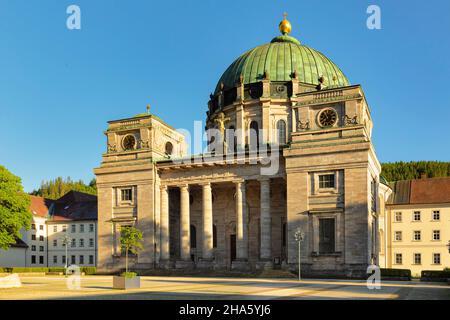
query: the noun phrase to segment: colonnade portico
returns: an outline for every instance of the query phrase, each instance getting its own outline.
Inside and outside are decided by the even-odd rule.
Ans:
[[[194,186],[200,186],[202,191],[201,218],[201,242],[199,255],[196,267],[201,268],[214,268],[214,242],[213,197],[212,193],[213,187],[211,182],[199,182],[176,184],[165,183],[161,180],[160,207],[160,261],[162,267],[168,267],[174,263],[176,268],[184,268],[195,267],[191,258],[190,229],[190,189]],[[231,265],[232,269],[242,270],[249,268],[249,216],[246,198],[246,179],[238,179],[229,181],[213,182],[213,184],[222,183],[233,183],[235,193],[236,249],[236,255]],[[266,268],[272,262],[271,239],[270,178],[259,179],[261,185],[260,212],[260,259]],[[169,215],[169,188],[178,188],[180,192],[179,241],[179,256],[175,257],[170,255],[170,222]]]

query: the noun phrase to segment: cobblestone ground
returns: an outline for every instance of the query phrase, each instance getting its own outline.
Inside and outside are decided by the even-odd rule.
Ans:
[[[300,282],[290,279],[261,279],[227,278],[171,277],[141,277],[141,289],[124,291],[112,289],[112,276],[90,276],[82,277],[80,290],[68,290],[66,283],[66,278],[59,276],[46,276],[44,277],[21,277],[22,288],[0,289],[0,299],[119,299],[176,299],[186,299],[197,300],[212,299],[216,300],[227,299],[260,299],[264,300],[279,299],[398,299],[450,300],[450,285],[443,283],[399,282],[382,282],[381,290],[368,290],[365,281],[333,280],[304,280]]]

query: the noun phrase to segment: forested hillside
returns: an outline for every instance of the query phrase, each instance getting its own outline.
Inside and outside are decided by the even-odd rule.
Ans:
[[[428,178],[439,177],[450,177],[450,162],[426,161],[415,161],[413,162],[406,162],[386,163],[382,164],[382,174],[388,182],[403,180],[415,179],[419,179],[424,173]]]
[[[39,189],[33,191],[31,194],[43,197],[50,199],[57,199],[63,196],[68,192],[73,190],[90,194],[95,195],[97,194],[96,184],[96,180],[93,178],[89,184],[85,184],[82,180],[76,181],[72,181],[70,177],[66,178],[59,177],[55,179],[48,181],[43,181]]]

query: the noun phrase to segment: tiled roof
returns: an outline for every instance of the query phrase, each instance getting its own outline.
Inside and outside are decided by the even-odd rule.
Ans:
[[[32,214],[36,216],[43,217],[47,217],[49,209],[53,201],[51,200],[36,196],[31,195],[31,202],[30,209]]]
[[[393,192],[387,204],[397,205],[400,204],[421,204],[444,203],[450,203],[450,178],[430,178],[428,179],[409,180],[393,182],[391,185]]]
[[[51,214],[51,221],[63,221],[86,220],[97,220],[97,197],[95,196],[75,191],[71,191],[59,199],[55,201]]]
[[[16,243],[11,245],[11,247],[16,248],[28,248],[28,245],[21,239],[17,238],[16,241]]]

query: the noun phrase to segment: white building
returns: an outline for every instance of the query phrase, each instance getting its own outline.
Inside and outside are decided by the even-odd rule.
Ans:
[[[71,191],[57,200],[51,200],[31,195],[31,210],[33,218],[30,230],[23,230],[21,239],[7,251],[0,251],[0,267],[64,267],[66,263],[66,250],[63,239],[67,237],[69,244],[67,248],[68,265],[75,264],[79,266],[96,266],[97,260],[97,197],[76,191]]]

